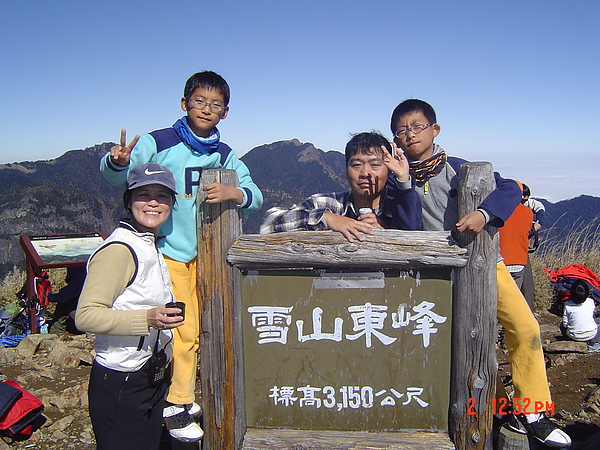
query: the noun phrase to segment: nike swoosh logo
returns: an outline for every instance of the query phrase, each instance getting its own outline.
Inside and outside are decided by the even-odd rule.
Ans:
[[[149,169],[145,169],[145,172],[143,172],[147,175],[151,175],[163,173],[166,171],[150,171]]]

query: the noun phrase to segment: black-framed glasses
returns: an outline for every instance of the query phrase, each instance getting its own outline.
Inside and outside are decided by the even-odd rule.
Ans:
[[[222,103],[214,102],[210,103],[202,99],[196,99],[186,98],[192,104],[192,108],[202,110],[208,106],[212,113],[218,113],[222,111],[225,107]]]
[[[436,122],[430,122],[432,123],[424,124],[418,123],[412,126],[408,127],[400,127],[393,136],[400,139],[405,138],[409,131],[416,135],[420,134],[423,131],[435,123]]]

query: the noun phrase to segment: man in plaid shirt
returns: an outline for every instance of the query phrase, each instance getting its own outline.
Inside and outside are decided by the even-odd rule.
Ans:
[[[420,201],[411,186],[408,163],[404,155],[395,148],[396,158],[392,157],[392,147],[387,139],[379,133],[371,132],[357,134],[347,143],[345,151],[347,175],[350,191],[325,194],[321,193],[315,194],[288,209],[279,207],[274,207],[268,210],[260,227],[260,233],[265,234],[289,231],[314,231],[331,230],[341,232],[351,243],[355,238],[364,241],[364,234],[373,234],[373,228],[391,228],[393,223],[390,219],[389,207],[395,207],[405,219],[397,227],[413,230],[420,228]],[[394,202],[385,202],[389,190],[393,190]]]

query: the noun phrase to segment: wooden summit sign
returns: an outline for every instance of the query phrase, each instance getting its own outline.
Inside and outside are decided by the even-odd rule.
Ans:
[[[408,429],[446,431],[449,396],[450,362],[451,300],[450,270],[373,270],[366,272],[315,269],[290,271],[250,270],[244,275],[242,297],[247,427],[319,430],[399,431]]]
[[[491,449],[492,409],[486,406],[494,395],[497,366],[495,356],[497,236],[493,227],[487,227],[476,238],[466,237],[458,246],[448,232],[377,230],[363,242],[349,243],[339,232],[293,232],[264,235],[242,235],[239,209],[232,204],[207,204],[202,190],[197,197],[199,236],[198,259],[201,328],[199,368],[205,433],[202,450],[315,449],[348,448]],[[490,163],[463,164],[459,173],[459,214],[472,210],[494,186]],[[204,170],[199,184],[220,183],[237,186],[234,170]]]

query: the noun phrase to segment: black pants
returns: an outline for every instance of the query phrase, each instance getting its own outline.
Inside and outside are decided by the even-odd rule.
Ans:
[[[600,317],[595,317],[595,321],[598,326],[598,329],[595,336],[587,341],[583,341],[588,343],[589,344],[595,344],[600,342]],[[564,326],[562,322],[559,324],[559,328],[563,336],[564,337],[568,340],[574,340],[568,336],[566,327]]]
[[[523,273],[523,281],[522,285],[520,289],[527,302],[529,306],[532,311],[534,310],[534,283],[531,265],[529,255]]]
[[[148,363],[136,372],[120,372],[106,368],[94,361],[91,371],[88,393],[89,399],[89,410],[98,450],[153,450],[159,448],[162,423],[162,412],[164,405],[164,400],[168,382],[164,381],[155,387],[150,386],[148,378]]]

